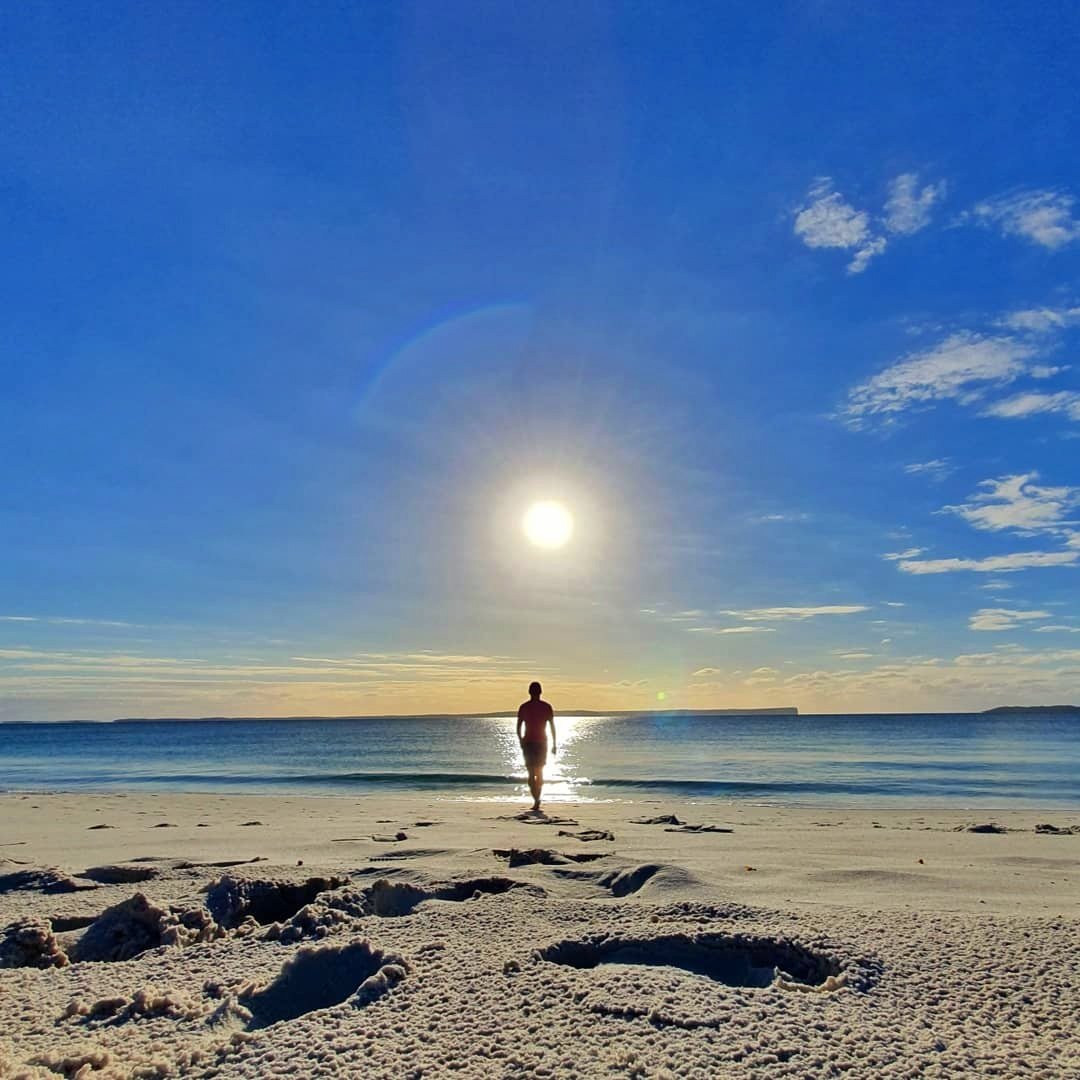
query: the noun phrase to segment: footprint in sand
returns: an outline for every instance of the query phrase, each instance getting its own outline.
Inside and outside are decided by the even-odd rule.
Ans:
[[[846,984],[846,978],[835,959],[787,940],[736,935],[707,934],[691,936],[680,934],[653,938],[622,939],[615,937],[599,941],[563,941],[539,951],[538,958],[542,961],[587,969],[606,964],[676,967],[729,986],[763,988],[779,986],[786,990],[835,990]]]
[[[407,976],[409,966],[400,956],[375,949],[366,940],[343,945],[305,946],[284,964],[278,975],[265,986],[241,998],[241,1004],[252,1014],[247,1028],[254,1030],[347,1002],[355,1008],[361,1008],[379,998]]]
[[[593,861],[608,857],[602,853],[581,852],[577,853],[560,853],[547,849],[539,848],[522,850],[511,848],[509,849],[493,849],[493,853],[496,857],[508,859],[508,868],[530,865],[566,865]]]
[[[565,836],[574,838],[584,842],[603,841],[615,841],[615,835],[607,830],[593,829],[585,829],[576,831],[560,829],[557,834],[559,836]]]
[[[551,816],[540,810],[533,810],[529,809],[516,814],[497,817],[495,820],[506,821],[514,820],[529,824],[554,825],[576,825],[580,823],[574,819]]]

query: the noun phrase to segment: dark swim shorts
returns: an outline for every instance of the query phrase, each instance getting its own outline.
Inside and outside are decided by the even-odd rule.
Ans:
[[[547,758],[547,742],[545,741],[527,742],[522,742],[522,747],[525,763],[527,769],[540,768],[546,764]]]

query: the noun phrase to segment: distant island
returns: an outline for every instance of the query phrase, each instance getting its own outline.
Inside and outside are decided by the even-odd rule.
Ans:
[[[1000,706],[984,710],[983,715],[1013,715],[1031,713],[1080,715],[1080,706],[1074,705],[1052,705],[1050,706]]]

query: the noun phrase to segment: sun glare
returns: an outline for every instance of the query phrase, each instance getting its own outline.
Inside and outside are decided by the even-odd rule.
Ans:
[[[533,545],[547,549],[557,549],[563,547],[571,537],[573,530],[573,519],[570,513],[562,504],[552,501],[539,501],[531,505],[525,513],[522,524],[526,536]]]

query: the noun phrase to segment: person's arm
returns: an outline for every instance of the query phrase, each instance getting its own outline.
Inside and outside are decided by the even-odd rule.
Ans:
[[[556,731],[553,710],[548,721],[550,727],[552,739],[552,751],[553,755],[557,754],[557,746]]]
[[[521,706],[519,707],[517,719],[517,735],[519,743],[522,744],[524,719]]]

